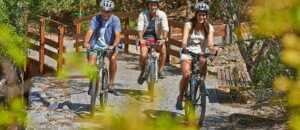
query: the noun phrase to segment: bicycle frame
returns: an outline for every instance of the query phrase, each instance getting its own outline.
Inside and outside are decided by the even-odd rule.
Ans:
[[[192,90],[196,91],[192,93],[196,94],[193,96],[197,96],[197,91],[199,90],[199,84],[202,80],[203,83],[205,79],[205,76],[201,75],[202,68],[201,70],[199,60],[200,56],[192,56],[191,73],[189,83],[190,83],[192,87],[193,86],[196,88]],[[197,104],[199,100],[201,97],[202,96],[198,96],[193,102],[192,100],[194,106],[195,105],[199,105],[201,104]],[[205,86],[200,86],[200,87],[204,87]],[[192,96],[191,94],[190,96]]]
[[[101,70],[101,69],[105,68],[105,61],[104,61],[107,54],[106,50],[99,50],[101,51],[97,51],[96,66],[98,67],[97,71]]]
[[[212,56],[212,54],[206,53],[208,54],[195,54],[191,52],[188,53],[192,56],[191,72],[188,88],[186,89],[185,94],[187,106],[185,108],[186,115],[188,119],[194,115],[197,107],[195,106],[200,106],[201,108],[199,119],[199,123],[198,121],[199,126],[201,125],[205,116],[206,106],[206,89],[204,79],[205,81],[205,75],[202,75],[201,73],[202,69],[200,66],[200,60],[198,60],[202,57],[208,58],[208,57]],[[199,103],[200,99],[202,101]],[[217,54],[217,53],[213,55],[214,56]]]
[[[149,80],[153,80],[157,81],[158,79],[158,72],[157,68],[158,60],[159,55],[158,52],[157,53],[154,47],[150,47],[149,49],[148,56],[148,69],[149,67],[148,71],[150,72],[150,76],[153,76],[148,79]],[[151,65],[155,65],[155,70],[151,70]]]
[[[91,114],[93,115],[95,111],[95,105],[96,99],[99,95],[100,97],[100,104],[104,109],[104,105],[107,99],[106,98],[104,99],[103,97],[106,92],[107,95],[107,91],[109,91],[105,89],[107,88],[103,88],[103,84],[105,84],[106,86],[107,80],[107,69],[105,63],[105,58],[108,53],[108,51],[105,47],[105,49],[95,49],[96,53],[97,51],[96,59],[97,73],[96,77],[93,77],[90,82],[91,96],[91,108],[90,106]],[[106,77],[106,80],[104,79],[102,79]],[[101,83],[101,88],[100,85],[100,81]],[[102,83],[105,82],[106,81],[106,83]],[[106,75],[103,75],[104,74]]]
[[[153,81],[153,80],[157,82],[158,80],[158,62],[159,54],[156,50],[156,47],[161,46],[163,43],[162,39],[161,41],[155,42],[157,43],[153,43],[147,42],[146,44],[149,48],[148,53],[148,57],[146,69],[148,69],[144,72],[146,72],[146,79],[148,79],[148,82]],[[152,70],[153,68],[154,67],[150,65],[155,65],[154,68],[154,70]],[[149,77],[150,75],[150,79]]]

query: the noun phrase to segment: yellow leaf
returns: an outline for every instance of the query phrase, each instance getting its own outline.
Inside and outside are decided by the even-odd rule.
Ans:
[[[292,81],[286,77],[282,76],[281,76],[277,78],[276,78],[273,83],[274,85],[274,89],[277,91],[281,91],[285,92],[289,90],[291,87],[293,83],[293,81]]]
[[[284,36],[282,40],[283,44],[284,47],[288,49],[298,49],[296,50],[300,51],[300,39],[297,35],[293,34],[288,34]]]
[[[296,114],[298,113],[292,113],[290,119],[289,127],[293,130],[300,130],[300,124],[299,126],[300,122],[300,116],[298,115]]]
[[[295,68],[299,68],[300,66],[300,51],[289,49],[285,49],[282,53],[281,57],[283,62],[290,66]]]
[[[288,97],[288,101],[290,106],[300,106],[300,99],[299,101],[300,97],[300,88],[299,87],[295,87],[290,91],[289,92]]]

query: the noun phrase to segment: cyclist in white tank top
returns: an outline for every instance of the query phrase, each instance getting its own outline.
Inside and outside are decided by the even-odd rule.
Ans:
[[[206,3],[202,2],[200,2],[195,5],[195,15],[189,22],[185,23],[183,36],[182,45],[182,51],[184,52],[187,50],[191,51],[195,53],[199,53],[204,52],[205,48],[213,49],[213,36],[214,30],[212,25],[208,23],[208,15],[209,7]],[[183,100],[183,96],[189,81],[191,65],[191,59],[192,59],[190,55],[186,53],[181,53],[180,55],[182,71],[182,78],[180,82],[179,91],[180,89],[179,94],[177,98],[176,109],[181,110],[183,109],[182,100]],[[207,60],[203,57],[202,57],[198,60],[200,60],[200,68],[201,66],[203,71],[204,69],[206,73],[205,67],[206,61]]]
[[[185,48],[195,53],[199,53],[198,54],[204,51],[207,46],[207,40],[203,31],[197,31],[193,29],[192,28],[192,22],[186,22],[184,27],[190,30],[190,32],[188,36],[187,43]],[[181,60],[191,60],[191,57],[187,54],[181,54],[180,56]],[[213,33],[214,31],[214,29],[212,25],[211,24],[207,24],[209,25],[209,32]]]

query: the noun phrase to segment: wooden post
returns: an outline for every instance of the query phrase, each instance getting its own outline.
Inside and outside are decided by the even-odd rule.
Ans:
[[[45,60],[44,62],[45,58],[45,19],[46,18],[42,17],[40,19],[40,41],[39,56],[39,73],[42,74],[44,73],[44,64]]]
[[[63,25],[60,25],[58,28],[58,33],[59,31],[58,36],[58,45],[59,43],[58,53],[57,68],[58,73],[62,68],[63,62],[64,43],[64,33],[65,29]]]
[[[129,35],[129,17],[126,17],[125,20],[124,34],[125,38],[125,53],[129,53],[129,46],[130,42]]]
[[[79,49],[80,44],[79,41],[80,43],[79,39],[80,41],[80,36],[81,26],[80,28],[81,23],[80,22],[76,22],[75,25],[75,30],[76,28],[75,32],[76,30],[75,35],[75,44],[76,52],[77,52],[81,51]]]
[[[231,37],[230,26],[231,25],[227,24],[225,26],[225,33],[224,40],[225,42],[223,43],[230,44],[232,42]]]

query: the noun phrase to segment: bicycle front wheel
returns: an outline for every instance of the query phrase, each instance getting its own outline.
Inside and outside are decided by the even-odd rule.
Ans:
[[[189,123],[196,124],[200,126],[202,125],[205,116],[206,108],[206,89],[205,84],[203,80],[198,81],[196,80],[190,80],[186,94],[185,109],[185,114],[186,118]]]
[[[149,67],[149,73],[148,86],[148,90],[151,102],[152,101],[154,100],[154,89],[156,85],[157,79],[157,72],[158,74],[157,69],[157,62],[152,62]]]
[[[107,69],[103,69],[101,73],[101,85],[100,100],[100,105],[101,109],[105,109],[106,104],[107,106],[108,94],[108,86],[109,88],[108,83],[108,73]]]
[[[92,79],[90,82],[90,87],[91,91],[90,89],[91,98],[90,103],[91,101],[90,106],[90,112],[92,116],[94,115],[96,108],[96,100],[98,93],[99,78],[95,78],[97,79]]]
[[[200,99],[201,100],[197,99],[197,101],[200,101],[199,108],[200,110],[199,111],[200,113],[198,125],[202,125],[205,117],[206,107],[206,86],[204,80],[200,80],[199,83],[200,91],[197,92],[199,92],[199,96],[198,96]]]
[[[196,122],[197,116],[196,118],[195,103],[195,98],[196,100],[195,96],[197,92],[196,90],[198,86],[195,84],[195,80],[191,79],[188,84],[188,85],[185,95],[185,102],[184,107],[185,113],[185,117],[189,124],[190,123],[195,124]]]

